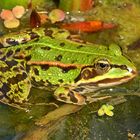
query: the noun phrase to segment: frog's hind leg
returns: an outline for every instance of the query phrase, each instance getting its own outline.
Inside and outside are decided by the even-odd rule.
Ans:
[[[31,86],[30,79],[28,75],[26,70],[25,69],[25,65],[26,64],[17,62],[14,60],[10,60],[12,61],[5,61],[7,62],[0,61],[0,101],[6,104],[12,103],[23,103],[21,102],[26,101],[30,91]]]
[[[77,104],[78,105],[82,105],[86,104],[86,97],[82,95],[75,91],[68,89],[70,88],[64,87],[59,87],[55,90],[54,94],[55,98],[60,101],[67,103]]]

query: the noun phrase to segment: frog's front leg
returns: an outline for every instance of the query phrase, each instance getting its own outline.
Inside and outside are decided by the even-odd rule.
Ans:
[[[86,104],[86,97],[71,89],[66,87],[59,87],[55,90],[54,94],[55,98],[60,101],[67,103],[77,104],[78,105],[82,105]]]

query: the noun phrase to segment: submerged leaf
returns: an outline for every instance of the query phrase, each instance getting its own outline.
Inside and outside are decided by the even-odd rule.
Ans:
[[[36,10],[33,9],[30,16],[30,26],[33,28],[40,27],[41,25],[41,19],[39,15],[36,11]]]
[[[60,27],[71,31],[75,31],[90,32],[94,32],[101,31],[107,29],[111,29],[116,27],[116,25],[112,23],[105,23],[101,21],[83,21],[81,22],[66,23],[61,25],[60,26]]]

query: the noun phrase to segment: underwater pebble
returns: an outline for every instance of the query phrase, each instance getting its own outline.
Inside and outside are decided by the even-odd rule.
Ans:
[[[7,28],[16,28],[20,25],[20,21],[17,19],[16,18],[9,20],[5,20],[4,22],[4,26]]]
[[[3,9],[0,15],[1,18],[5,20],[10,20],[14,18],[14,16],[11,10],[7,10]]]
[[[59,9],[56,9],[52,10],[49,14],[49,18],[53,24],[54,23],[59,21],[63,21],[65,17],[65,15],[64,11],[63,11]]]
[[[12,10],[13,13],[16,18],[21,18],[25,12],[25,8],[22,6],[15,6]]]

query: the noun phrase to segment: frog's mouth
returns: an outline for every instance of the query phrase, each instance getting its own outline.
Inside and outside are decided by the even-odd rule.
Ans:
[[[83,86],[94,87],[95,88],[96,87],[97,88],[108,87],[117,85],[128,82],[129,81],[135,77],[136,77],[137,73],[136,71],[131,71],[131,75],[122,77],[120,78],[112,78],[114,79],[108,78],[95,82],[86,83],[82,83],[78,86],[82,86],[83,88]]]
[[[121,78],[112,78],[114,79],[109,78],[101,80],[97,82],[96,81],[96,86],[99,87],[108,87],[117,85],[128,82],[129,81],[135,77],[136,77],[137,73],[136,71],[132,71],[130,76],[125,76]],[[95,83],[92,84],[95,86]]]
[[[136,71],[131,71],[131,75],[120,78],[112,78],[114,79],[108,78],[95,82],[83,83],[78,84],[76,88],[74,88],[74,91],[79,92],[81,93],[79,94],[91,93],[101,88],[104,88],[113,86],[128,82],[129,81],[135,77],[136,77],[137,73]]]

